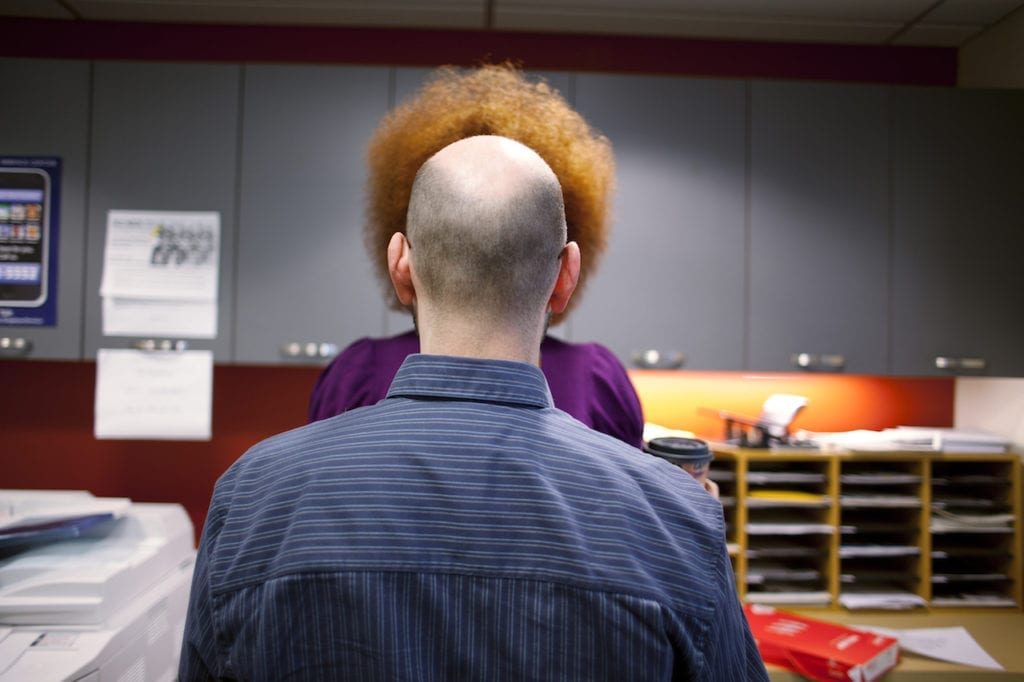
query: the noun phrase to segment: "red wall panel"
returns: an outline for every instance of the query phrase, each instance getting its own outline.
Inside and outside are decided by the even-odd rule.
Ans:
[[[188,510],[199,535],[215,481],[231,463],[262,438],[305,423],[306,404],[319,369],[302,367],[216,366],[214,370],[213,438],[209,441],[96,440],[93,435],[95,363],[0,360],[0,487],[34,489],[85,489],[99,496],[127,497],[137,501],[179,502]],[[780,375],[753,378],[739,373],[632,371],[648,419],[669,427],[689,429],[711,439],[720,436],[720,423],[713,418],[698,416],[697,407],[710,407],[755,415],[770,392],[792,392],[808,396],[811,402],[794,425],[814,430],[848,430],[856,428],[883,428],[897,425],[952,426],[954,380],[820,375]]]

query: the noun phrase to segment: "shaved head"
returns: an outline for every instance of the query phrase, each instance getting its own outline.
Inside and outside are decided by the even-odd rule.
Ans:
[[[566,242],[567,230],[561,189],[557,177],[539,155],[524,145],[503,137],[486,135],[465,138],[448,145],[426,161],[416,175],[411,194],[407,220],[407,234],[420,292],[447,314],[469,315],[478,320],[494,319],[515,320],[532,325],[543,312],[559,269],[559,257]]]

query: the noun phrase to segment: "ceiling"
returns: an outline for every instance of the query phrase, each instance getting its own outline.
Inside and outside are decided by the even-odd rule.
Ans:
[[[631,35],[760,41],[959,47],[1016,11],[1024,11],[1024,0],[0,0],[0,16],[78,20],[156,22],[462,29]]]

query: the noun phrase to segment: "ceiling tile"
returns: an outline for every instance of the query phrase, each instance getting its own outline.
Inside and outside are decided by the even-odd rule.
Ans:
[[[1024,7],[1024,0],[946,0],[923,18],[923,23],[931,24],[935,23],[944,24],[968,24],[980,26],[987,26],[1004,18],[1020,7]]]
[[[599,15],[603,14],[670,17],[675,16],[700,16],[712,19],[795,22],[886,23],[904,24],[927,10],[936,0],[660,0],[494,0],[495,13],[512,12],[518,13]]]
[[[855,44],[958,45],[1015,10],[1024,12],[1024,0],[0,0],[0,16],[152,22],[359,26],[470,29],[498,28],[507,30],[682,37],[735,40]]]
[[[56,0],[4,0],[0,5],[0,14],[7,16],[52,19],[72,19],[76,17]]]
[[[980,32],[981,28],[977,26],[942,24],[928,24],[918,23],[898,36],[891,43],[895,45],[916,46],[958,47]]]
[[[349,25],[359,26],[481,28],[485,21],[485,0],[383,0],[379,2],[341,0],[71,0],[84,18],[95,20],[160,21],[202,23]]]

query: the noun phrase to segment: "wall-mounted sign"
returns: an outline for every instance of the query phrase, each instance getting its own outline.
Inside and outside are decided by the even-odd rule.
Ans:
[[[110,210],[108,214],[103,272],[100,293],[103,298],[103,333],[107,336],[172,336],[176,338],[216,338],[217,332],[220,214],[216,212]]]
[[[51,157],[0,157],[0,326],[55,326],[56,319],[58,238],[60,195],[60,159]]]

